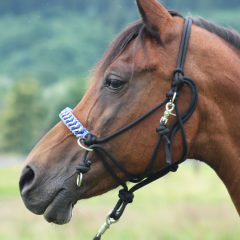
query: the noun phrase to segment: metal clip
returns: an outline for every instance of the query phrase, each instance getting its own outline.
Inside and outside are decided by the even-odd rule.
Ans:
[[[106,222],[104,224],[100,229],[96,236],[96,237],[100,237],[110,228],[111,224],[117,223],[119,220],[120,219],[116,220],[113,219],[109,216],[111,215],[113,210],[111,210],[108,214],[106,218]]]
[[[170,101],[166,106],[166,112],[165,110],[164,115],[161,119],[160,122],[164,122],[165,126],[166,125],[168,121],[168,117],[171,115],[176,116],[176,115],[172,113],[175,108],[175,104]]]
[[[172,99],[170,102],[174,103],[176,99],[177,95],[177,93],[175,91]]]
[[[83,174],[81,173],[80,173],[77,178],[77,186],[80,187],[82,183],[83,178]]]

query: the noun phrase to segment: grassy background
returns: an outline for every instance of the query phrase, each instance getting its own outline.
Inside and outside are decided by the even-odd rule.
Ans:
[[[213,171],[208,166],[202,165],[198,171],[190,164],[185,164],[180,167],[178,172],[174,174],[170,174],[162,179],[135,193],[135,198],[133,203],[128,206],[123,216],[117,224],[112,226],[110,230],[104,235],[103,239],[108,240],[112,239],[119,240],[144,240],[148,239],[155,240],[228,240],[240,240],[239,217],[232,203],[225,187]],[[100,197],[96,197],[92,199],[81,201],[75,206],[73,219],[70,223],[64,226],[57,226],[46,222],[42,216],[37,216],[28,211],[24,206],[20,198],[18,188],[18,179],[21,171],[21,167],[0,169],[0,239],[3,240],[67,240],[92,239],[102,224],[109,210],[113,208],[117,200],[117,190],[112,191]]]

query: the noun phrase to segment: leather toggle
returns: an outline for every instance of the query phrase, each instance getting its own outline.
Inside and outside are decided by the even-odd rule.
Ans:
[[[156,130],[159,135],[160,136],[161,136],[164,141],[165,152],[166,156],[166,162],[169,166],[171,164],[172,160],[171,161],[170,145],[171,143],[168,138],[168,134],[170,130],[164,125],[161,122],[160,124],[160,128],[159,126]]]

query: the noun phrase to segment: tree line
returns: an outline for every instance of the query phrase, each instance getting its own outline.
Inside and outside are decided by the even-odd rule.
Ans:
[[[66,107],[74,108],[83,96],[85,87],[86,74],[99,59],[105,50],[107,46],[118,32],[129,23],[140,18],[133,0],[44,0],[40,1],[26,0],[7,0],[0,2],[0,27],[1,31],[0,46],[0,123],[1,127],[0,136],[0,152],[28,153],[41,137],[59,121],[58,113]],[[195,15],[200,15],[219,24],[227,24],[240,31],[240,22],[239,15],[240,3],[235,0],[224,1],[208,0],[196,1],[184,0],[180,1],[172,0],[165,0],[163,5],[169,9],[174,9],[180,12],[185,16],[188,10]]]

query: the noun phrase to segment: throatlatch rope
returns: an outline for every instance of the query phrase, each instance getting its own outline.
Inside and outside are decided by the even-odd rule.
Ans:
[[[88,150],[94,150],[95,152],[106,168],[118,183],[123,186],[123,189],[119,191],[119,200],[113,210],[108,216],[107,221],[99,233],[95,236],[94,240],[99,240],[104,232],[110,227],[111,223],[118,220],[122,215],[127,205],[128,204],[133,202],[134,194],[135,191],[160,178],[171,172],[176,172],[178,168],[178,165],[184,161],[187,154],[187,143],[183,124],[191,117],[197,106],[198,100],[198,93],[197,86],[193,79],[185,76],[184,75],[183,69],[186,57],[191,30],[192,20],[186,17],[184,25],[177,66],[173,73],[174,77],[171,87],[172,87],[166,95],[166,99],[154,108],[130,124],[114,133],[102,139],[98,139],[86,130],[79,121],[74,118],[74,120],[70,121],[71,116],[62,114],[61,118],[62,118],[64,122],[71,130],[77,136],[75,133],[80,134],[82,139],[84,137],[84,144],[89,147]],[[166,104],[172,107],[171,111],[167,109],[156,131],[158,133],[159,137],[148,165],[142,175],[135,175],[128,172],[106,149],[99,144],[103,143],[120,134],[137,124],[158,109]],[[173,139],[176,133],[180,128],[183,141],[183,153],[181,159],[172,165],[171,155]],[[180,114],[177,103],[179,92],[185,83],[188,86],[191,92],[191,99],[187,110],[181,116]],[[163,139],[166,156],[166,162],[169,166],[154,174],[150,174],[153,165],[160,145]],[[115,173],[102,154],[103,153],[130,179],[130,181],[137,184],[129,190],[125,182],[120,179]],[[86,162],[88,151],[86,151],[81,161],[77,167],[77,171],[79,174],[83,174],[89,171],[91,163],[90,161]],[[171,112],[175,108],[177,119],[167,127],[167,119]]]

